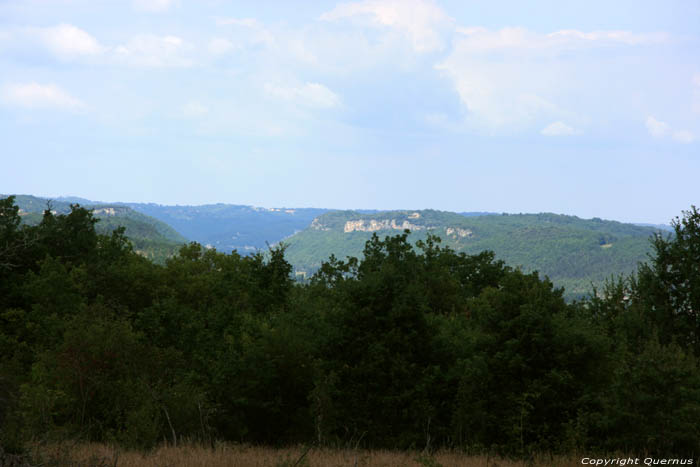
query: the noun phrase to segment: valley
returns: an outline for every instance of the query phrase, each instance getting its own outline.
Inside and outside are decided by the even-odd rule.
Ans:
[[[555,286],[564,288],[567,299],[582,298],[611,278],[634,273],[639,262],[645,261],[651,247],[650,238],[656,233],[668,234],[668,225],[636,225],[598,219],[583,219],[573,216],[548,213],[530,214],[500,214],[488,212],[449,212],[434,210],[380,211],[372,210],[348,211],[314,208],[266,208],[221,203],[197,206],[171,206],[148,203],[103,203],[75,197],[65,197],[50,201],[50,208],[57,213],[68,213],[72,202],[89,207],[98,219],[97,232],[107,233],[122,225],[137,252],[158,262],[174,255],[184,243],[195,241],[208,248],[227,253],[234,251],[244,255],[266,250],[268,246],[284,243],[286,259],[292,264],[297,279],[309,278],[332,255],[338,258],[361,257],[365,243],[375,234],[382,238],[410,231],[409,241],[413,244],[432,235],[440,238],[443,244],[460,253],[475,254],[488,249],[510,266],[549,277]],[[38,223],[49,200],[21,194],[16,199],[24,222]]]

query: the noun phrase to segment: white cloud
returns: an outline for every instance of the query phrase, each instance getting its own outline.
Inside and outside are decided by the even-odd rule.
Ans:
[[[60,24],[56,26],[44,28],[29,28],[19,29],[12,39],[12,47],[22,52],[28,43],[30,47],[39,46],[46,49],[54,56],[61,60],[72,61],[77,60],[84,61],[89,59],[90,63],[101,64],[119,64],[131,66],[156,67],[187,67],[196,63],[191,53],[194,47],[183,39],[173,35],[160,36],[151,34],[142,34],[131,37],[127,42],[114,46],[101,44],[97,39],[78,27],[68,24]],[[220,52],[227,45],[221,42],[214,42],[210,44],[213,52]]]
[[[194,47],[179,37],[172,35],[159,36],[151,34],[142,34],[131,37],[126,43],[115,46],[105,46],[87,32],[70,24],[61,24],[53,27],[43,28],[25,28],[23,33],[30,43],[37,41],[53,55],[62,60],[70,60],[91,58],[91,62],[104,64],[109,63],[125,64],[131,66],[156,67],[187,67],[194,64],[194,58],[190,53]],[[215,42],[209,46],[213,48],[213,52],[220,52],[227,45],[221,42]]]
[[[264,86],[265,93],[274,98],[289,101],[293,101],[308,106],[322,108],[330,108],[340,105],[340,99],[338,95],[322,84],[316,83],[307,83],[298,87],[275,85],[269,83]]]
[[[648,116],[646,120],[646,127],[651,136],[658,139],[662,139],[668,137],[677,142],[685,144],[691,143],[696,139],[693,133],[687,130],[674,130],[666,123],[658,120],[651,116]]]
[[[427,52],[444,49],[444,31],[453,29],[453,20],[438,6],[434,2],[427,0],[366,0],[358,2],[341,3],[332,10],[321,15],[320,20],[331,21],[358,17],[369,19],[369,24],[375,26],[393,28],[400,31],[406,35],[417,52]]]
[[[62,59],[71,59],[79,57],[93,56],[102,53],[105,49],[95,38],[85,31],[75,26],[68,24],[60,24],[56,26],[44,28],[33,28],[29,29],[30,34],[35,35],[46,48],[54,55]]]
[[[661,33],[639,34],[628,31],[602,31],[584,32],[576,30],[561,30],[546,34],[537,33],[521,27],[508,27],[497,30],[490,30],[482,27],[456,28],[458,35],[457,41],[463,50],[468,50],[473,53],[479,53],[511,50],[520,54],[527,51],[539,53],[550,52],[558,52],[567,50],[615,46],[647,45],[666,42],[668,38],[666,34]]]
[[[646,120],[646,126],[649,133],[652,137],[657,138],[661,138],[665,137],[670,134],[671,130],[668,124],[664,122],[658,120],[651,116],[648,116]]]
[[[569,116],[567,112],[557,106],[547,95],[552,89],[554,78],[547,76],[548,70],[544,67],[537,71],[520,63],[480,61],[469,55],[463,55],[459,50],[435,67],[452,81],[458,94],[468,113],[466,119],[469,126],[481,128],[490,131],[505,127],[515,127],[532,124],[543,118],[561,118]]]
[[[580,131],[575,129],[561,121],[557,121],[552,123],[548,125],[540,131],[541,134],[547,136],[566,136],[580,134]]]
[[[86,107],[84,103],[78,99],[72,96],[54,84],[43,84],[34,83],[12,84],[4,86],[2,90],[2,99],[6,104],[31,109],[40,109],[53,108],[69,110],[81,110]]]
[[[135,36],[128,43],[116,47],[114,51],[117,60],[123,63],[134,66],[155,67],[185,67],[192,66],[194,62],[187,54],[193,47],[177,36],[157,36],[148,34]]]
[[[639,81],[630,71],[608,57],[625,57],[629,48],[660,43],[668,40],[665,34],[639,34],[628,31],[602,31],[584,32],[576,30],[561,30],[546,34],[519,27],[511,27],[494,30],[479,27],[457,28],[450,53],[434,67],[450,80],[468,113],[466,120],[468,126],[495,131],[500,129],[521,127],[538,124],[544,126],[551,122],[562,121],[575,128],[588,120],[581,110],[581,105],[587,98],[598,99],[606,93],[617,96],[620,101],[626,99],[627,81]],[[589,75],[592,69],[599,70],[597,74]],[[607,101],[601,99],[600,105],[608,105]],[[606,49],[605,53],[594,53],[600,49]],[[607,74],[611,79],[603,79]]]
[[[155,12],[162,12],[166,11],[174,4],[174,0],[132,0],[132,4],[134,8],[140,11]]]

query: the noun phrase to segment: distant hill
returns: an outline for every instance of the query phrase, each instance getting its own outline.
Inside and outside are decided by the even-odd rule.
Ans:
[[[640,223],[635,223],[634,225],[653,228],[657,230],[670,232],[674,232],[674,228],[671,225],[667,224],[660,224]]]
[[[490,212],[461,212],[457,214],[459,214],[466,217],[476,217],[490,215],[500,215],[500,213]]]
[[[327,209],[303,208],[262,208],[242,205],[222,204],[215,204],[195,206],[168,206],[149,203],[117,203],[166,223],[174,228],[188,239],[227,253],[235,250],[243,254],[266,248],[268,243],[273,244],[306,228],[314,218],[328,211]]]
[[[341,259],[350,256],[360,257],[365,243],[375,231],[381,237],[401,233],[405,229],[412,230],[411,242],[426,238],[429,233],[439,236],[444,244],[458,251],[473,254],[486,250],[493,250],[498,258],[515,267],[520,266],[527,271],[536,270],[549,277],[556,285],[565,287],[568,298],[581,296],[590,292],[592,283],[599,284],[612,275],[633,273],[640,261],[645,261],[650,250],[650,237],[660,229],[597,219],[584,220],[577,217],[547,213],[539,214],[513,214],[468,216],[461,214],[431,210],[415,211],[391,211],[367,214],[354,211],[340,211],[327,213],[315,219],[308,228],[286,240],[287,258],[294,266],[297,272],[312,273],[332,254]]]
[[[72,196],[63,196],[55,198],[55,201],[69,203],[85,205],[110,204],[108,203],[104,203],[100,201],[96,201],[90,200],[84,198]]]
[[[650,250],[649,239],[654,232],[669,233],[670,225],[639,225],[553,214],[501,214],[490,212],[445,212],[433,210],[403,211],[378,211],[374,210],[340,211],[311,208],[263,208],[243,205],[215,204],[196,206],[171,206],[148,203],[102,203],[74,197],[65,197],[51,202],[51,208],[57,212],[69,212],[71,202],[90,208],[100,220],[96,227],[102,232],[108,232],[121,225],[125,226],[127,235],[142,254],[160,261],[172,254],[186,241],[195,241],[223,252],[251,253],[282,241],[288,244],[287,259],[299,273],[312,274],[332,253],[343,260],[347,256],[360,256],[365,243],[374,231],[381,236],[398,234],[407,228],[413,232],[410,238],[414,242],[432,233],[442,238],[443,242],[458,251],[473,254],[489,249],[511,266],[519,266],[528,271],[536,270],[550,277],[556,285],[565,287],[568,298],[580,296],[590,292],[592,283],[599,284],[612,275],[628,274],[634,271],[640,261],[645,261]],[[31,196],[17,196],[17,202],[27,222],[39,222],[48,200]]]
[[[178,242],[193,241],[226,253],[236,250],[242,255],[266,249],[268,244],[274,244],[308,227],[312,220],[331,210],[312,208],[264,208],[245,205],[223,204],[223,203],[193,206],[187,205],[163,205],[152,203],[129,203],[123,202],[107,203],[71,196],[57,197],[53,203],[55,209],[59,208],[69,212],[69,203],[78,203],[84,206],[120,208],[128,209],[133,214],[141,214],[148,218],[160,221],[159,228],[164,235],[169,236],[161,227],[169,226],[178,237]],[[40,213],[46,208],[46,199],[30,196],[34,201],[24,200],[28,207]]]
[[[20,210],[20,215],[25,223],[36,224],[40,222],[44,211],[49,207],[56,214],[69,214],[71,204],[78,204],[92,211],[94,216],[99,219],[95,229],[100,233],[108,234],[119,227],[125,227],[125,233],[132,243],[137,252],[156,261],[161,262],[178,251],[181,245],[188,240],[166,223],[143,214],[123,205],[115,204],[99,204],[86,200],[72,198],[56,200],[50,200],[29,195],[16,195],[15,203]],[[0,195],[1,199],[8,195]]]

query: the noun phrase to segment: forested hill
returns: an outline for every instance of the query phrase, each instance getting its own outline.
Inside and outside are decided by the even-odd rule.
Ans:
[[[228,253],[235,249],[244,254],[267,248],[268,243],[272,244],[292,235],[308,227],[313,219],[329,210],[325,209],[305,208],[265,208],[242,205],[216,204],[193,206],[169,206],[150,203],[118,203],[165,222],[189,239],[204,245],[214,247],[219,251]]]
[[[350,447],[363,456],[361,449],[408,450],[406,461],[423,451],[416,463],[435,466],[434,452],[482,454],[482,459],[505,456],[531,463],[574,465],[586,454],[600,459],[642,457],[664,464],[695,465],[700,448],[700,253],[700,213],[694,207],[674,224],[674,238],[655,237],[647,263],[640,266],[635,280],[608,285],[598,295],[568,304],[549,281],[504,265],[491,251],[470,256],[442,246],[431,237],[414,249],[399,228],[410,227],[419,234],[439,233],[455,246],[479,241],[489,233],[505,242],[526,242],[530,233],[556,253],[597,238],[597,246],[581,251],[615,251],[622,244],[652,231],[621,224],[548,215],[473,217],[429,211],[374,214],[336,213],[314,221],[312,233],[344,236],[386,234],[385,238],[372,237],[363,245],[362,258],[345,261],[329,259],[309,281],[294,282],[283,246],[252,255],[226,254],[191,243],[161,265],[135,254],[124,235],[97,235],[92,209],[74,207],[69,214],[46,214],[37,226],[24,223],[12,198],[0,199],[0,465],[89,465],[62,454],[68,445],[92,455],[96,443],[109,443],[109,449],[172,450],[162,444],[212,446],[235,455],[240,444],[259,446],[307,445],[306,451]],[[43,457],[39,448],[57,452],[61,457]],[[290,465],[295,458],[281,459],[276,465]]]
[[[332,254],[341,259],[347,256],[359,256],[366,241],[376,232],[382,237],[411,230],[410,240],[414,243],[431,233],[441,238],[445,244],[459,252],[474,254],[486,250],[492,250],[509,265],[520,266],[526,271],[536,270],[552,279],[556,285],[565,287],[567,298],[579,297],[591,291],[591,283],[600,284],[610,276],[634,272],[639,261],[645,261],[650,247],[649,236],[667,226],[646,226],[552,214],[498,214],[487,212],[466,212],[454,213],[431,210],[411,211],[335,211],[311,208],[265,208],[242,205],[216,204],[193,206],[171,206],[148,203],[102,203],[80,198],[59,198],[51,203],[52,209],[59,213],[70,212],[70,203],[78,203],[91,209],[100,220],[97,226],[99,232],[106,232],[123,225],[136,250],[149,257],[160,261],[174,253],[185,241],[194,241],[225,253],[235,250],[243,254],[255,252],[282,241],[288,244],[287,257],[298,273],[311,274]],[[38,223],[47,204],[47,199],[30,196],[18,196],[16,201],[25,222]]]
[[[276,243],[306,229],[316,217],[335,211],[323,208],[269,208],[221,203],[195,206],[165,205],[150,203],[116,203],[127,206],[137,211],[165,222],[189,239],[226,253],[236,250],[240,253],[250,253],[267,248],[268,244]],[[486,212],[464,212],[459,214],[469,217],[495,214]],[[357,210],[365,214],[374,214],[382,211],[372,210]]]
[[[444,244],[458,251],[473,254],[492,249],[498,258],[513,266],[522,266],[525,271],[537,271],[548,276],[556,285],[565,287],[567,296],[571,298],[583,295],[591,291],[591,283],[600,284],[612,275],[627,274],[634,271],[640,261],[645,261],[651,246],[650,238],[657,229],[595,218],[587,220],[572,216],[552,214],[511,214],[472,216],[432,210],[415,211],[391,211],[367,214],[354,211],[341,211],[324,214],[313,221],[309,228],[285,241],[288,245],[287,258],[298,272],[312,273],[332,254],[341,259],[350,256],[359,257],[366,241],[375,233],[382,237],[395,234],[407,229],[411,231],[410,240],[414,243],[430,234],[440,237]]]
[[[136,251],[144,256],[159,262],[170,256],[174,255],[187,240],[170,225],[121,204],[99,203],[81,199],[65,198],[53,200],[27,195],[16,195],[15,202],[24,223],[31,224],[38,224],[41,220],[43,212],[49,207],[55,214],[68,214],[71,210],[70,203],[78,203],[90,210],[99,220],[95,227],[98,233],[109,233],[119,227],[125,227],[125,233],[132,243]],[[1,200],[8,195],[0,195]]]

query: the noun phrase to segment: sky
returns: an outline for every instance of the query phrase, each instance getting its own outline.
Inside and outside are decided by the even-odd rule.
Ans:
[[[700,3],[696,0],[536,1],[471,0],[249,1],[196,0],[0,0],[0,192],[53,197],[70,194],[94,200],[185,204],[228,203],[272,207],[317,207],[347,209],[436,209],[453,211],[550,212],[631,222],[666,223],[700,201]]]

